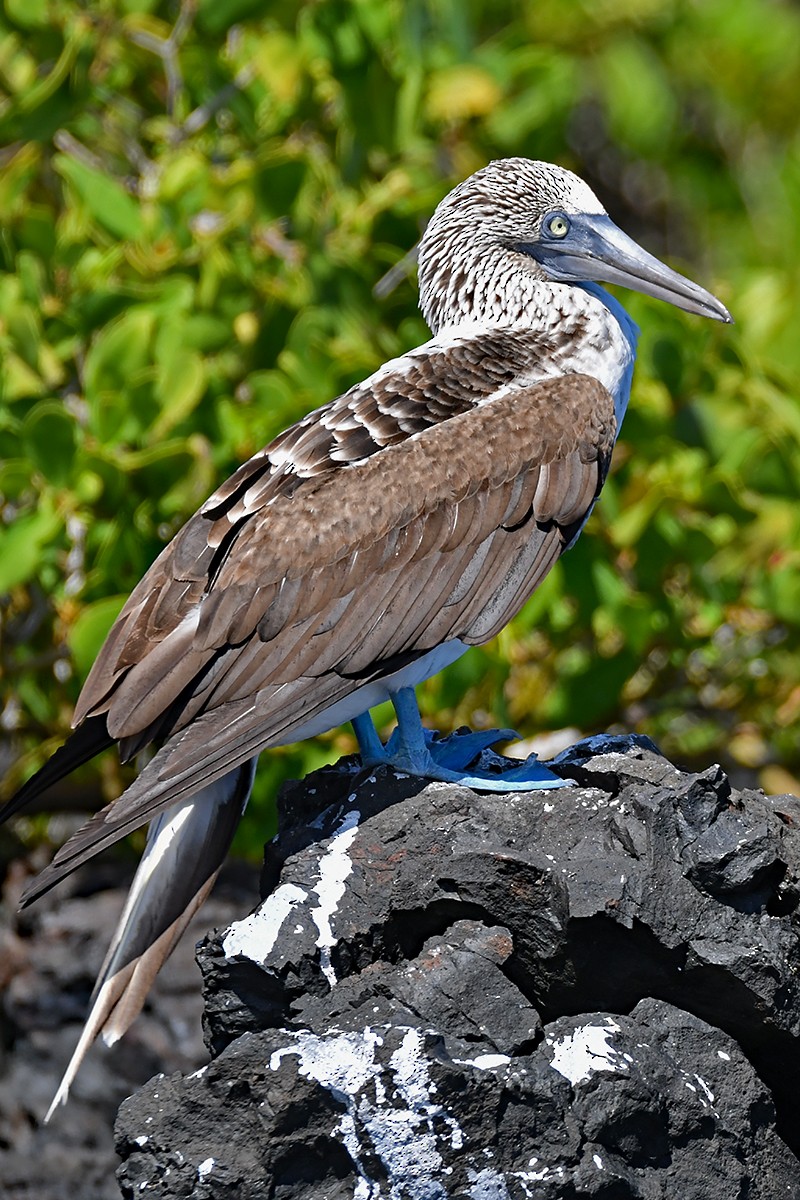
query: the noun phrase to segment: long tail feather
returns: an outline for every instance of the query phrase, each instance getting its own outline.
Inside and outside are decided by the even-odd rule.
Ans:
[[[49,1120],[59,1104],[66,1102],[70,1088],[86,1054],[99,1033],[110,1047],[125,1033],[142,1008],[153,981],[191,919],[210,892],[250,794],[256,763],[254,759],[163,812],[150,826],[146,846],[92,996],[91,1008],[80,1039],[45,1119]]]
[[[107,734],[105,715],[88,718],[50,758],[17,792],[0,810],[0,824],[15,815],[35,798],[100,752],[114,744],[114,739]]]

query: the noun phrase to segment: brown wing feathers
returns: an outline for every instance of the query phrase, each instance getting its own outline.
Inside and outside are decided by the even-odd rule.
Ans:
[[[477,643],[488,639],[511,618],[571,539],[601,487],[615,434],[612,398],[589,377],[563,377],[494,397],[531,357],[531,347],[505,334],[450,347],[434,361],[420,354],[393,378],[391,367],[288,431],[237,471],[184,527],[133,592],[88,678],[76,714],[77,721],[105,718],[107,732],[130,754],[155,736],[169,739],[127,792],[64,846],[31,895],[38,894],[85,859],[200,786],[234,769],[267,745],[292,740],[292,731],[372,677],[378,678],[398,655],[414,657],[453,637]]]
[[[383,449],[401,449],[413,425],[431,424],[438,419],[437,436],[451,423],[448,419],[469,413],[477,403],[517,380],[528,365],[550,349],[538,336],[507,331],[458,341],[444,350],[425,347],[383,368],[376,376],[299,422],[235,472],[180,531],[133,592],[86,682],[74,714],[76,726],[90,713],[106,712],[106,702],[124,670],[138,663],[202,601],[203,616],[194,649],[211,649],[232,639],[242,643],[253,631],[241,621],[242,608],[252,608],[255,588],[266,587],[265,603],[287,574],[303,574],[298,558],[303,547],[315,565],[314,543],[324,535],[317,522],[321,513],[311,510],[314,480],[340,474],[329,454],[336,445],[336,431],[356,419],[367,424],[374,439],[385,438]],[[236,552],[249,543],[254,518],[270,509],[265,541],[267,578],[262,577],[260,556]],[[364,498],[347,496],[345,510],[338,514],[346,529]],[[237,592],[240,581],[229,571],[217,579],[231,560],[244,568],[243,593]],[[295,514],[304,510],[307,517],[302,539],[292,528]],[[212,620],[218,605],[230,611],[235,602],[237,618]],[[273,510],[283,498],[286,516],[281,524]],[[295,502],[295,492],[313,488],[305,503]],[[287,550],[280,567],[275,563],[275,553],[283,544]],[[175,605],[160,602],[166,593],[177,599]],[[426,542],[433,531],[425,528],[421,535]],[[233,589],[230,598],[224,600],[223,589]],[[369,505],[360,515],[370,521]],[[174,584],[183,585],[177,598]]]
[[[127,791],[64,846],[29,898],[41,892],[88,857],[198,787],[234,769],[265,746],[291,740],[292,730],[353,690],[354,682],[381,676],[385,662],[405,653],[421,653],[454,636],[475,644],[487,640],[513,616],[562,551],[599,491],[614,438],[613,404],[596,380],[573,376],[544,383],[468,411],[355,466],[308,479],[291,499],[278,493],[243,525],[201,603],[197,623],[185,616],[137,665],[125,669],[118,685],[103,702],[111,731],[124,737],[155,718],[177,694],[186,693],[172,724],[173,735]],[[209,604],[214,637],[200,637]],[[227,596],[238,598],[225,619]]]

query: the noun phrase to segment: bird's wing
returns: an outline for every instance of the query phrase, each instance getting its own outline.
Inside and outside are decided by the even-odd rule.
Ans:
[[[513,382],[539,358],[546,360],[552,351],[551,338],[525,330],[508,329],[479,334],[467,332],[433,340],[384,365],[369,378],[289,428],[237,470],[174,537],[131,594],[111,630],[84,685],[75,710],[73,725],[79,727],[60,750],[0,809],[2,823],[75,768],[118,739],[123,762],[155,738],[165,738],[198,710],[185,702],[213,681],[219,655],[218,636],[245,642],[253,632],[249,612],[270,607],[271,621],[279,623],[290,602],[291,587],[283,587],[277,566],[270,567],[276,540],[266,532],[267,551],[258,573],[269,582],[254,588],[233,622],[229,610],[242,599],[239,587],[224,600],[220,580],[222,567],[229,562],[239,564],[245,576],[252,565],[247,553],[254,527],[269,521],[270,504],[305,491],[326,475],[349,468],[469,409]],[[159,681],[148,711],[154,716],[149,726],[126,709],[138,689],[132,680],[125,688],[126,703],[117,694],[135,666],[137,686],[146,694],[148,677]]]
[[[210,581],[200,600],[150,651],[134,661],[123,638],[110,656],[125,659],[102,700],[112,735],[124,737],[163,725],[165,711],[175,731],[126,792],[78,831],[26,893],[28,903],[98,851],[178,801],[236,769],[268,745],[291,741],[294,732],[364,683],[384,676],[453,637],[474,645],[488,640],[516,613],[581,527],[604,481],[615,434],[613,399],[595,379],[568,375],[492,398],[342,469],[309,478],[290,495],[236,486],[214,504],[214,520],[238,531],[207,575]],[[165,561],[180,561],[180,544]]]
[[[270,609],[270,622],[277,628],[292,618],[293,595],[306,568],[325,569],[352,549],[348,525],[358,513],[360,494],[350,474],[377,456],[382,463],[389,452],[426,430],[438,429],[510,385],[538,358],[546,358],[551,348],[545,337],[527,331],[503,330],[430,342],[384,365],[371,377],[292,426],[236,471],[180,530],[133,591],[117,619],[84,685],[74,716],[76,727],[90,714],[107,713],[109,735],[123,740],[122,753],[129,756],[150,740],[173,729],[176,715],[170,707],[202,672],[211,673],[217,652],[233,639],[243,643],[253,634],[255,611]],[[129,707],[136,685],[121,686],[132,671],[146,690],[145,677],[157,680],[158,689],[146,712],[156,715],[152,728]],[[337,474],[344,480],[345,508],[323,513],[317,487]],[[313,594],[320,608],[326,604],[322,579]],[[362,524],[369,524],[370,512],[361,512]]]

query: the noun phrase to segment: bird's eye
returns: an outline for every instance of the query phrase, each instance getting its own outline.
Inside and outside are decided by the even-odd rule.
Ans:
[[[570,222],[563,214],[556,214],[545,220],[545,228],[548,234],[557,238],[562,238],[566,236],[570,229]]]

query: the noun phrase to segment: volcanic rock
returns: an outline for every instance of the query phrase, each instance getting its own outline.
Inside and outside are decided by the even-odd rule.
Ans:
[[[797,913],[800,874],[800,799],[733,790],[720,767],[697,774],[675,768],[647,739],[600,737],[581,742],[557,758],[553,767],[574,786],[529,794],[479,795],[468,789],[340,764],[283,789],[278,837],[267,848],[263,881],[265,900],[256,912],[206,940],[198,957],[205,979],[205,1035],[213,1061],[190,1076],[158,1077],[123,1105],[117,1127],[123,1196],[311,1200],[350,1198],[566,1200],[582,1197],[700,1200],[800,1197],[800,1106],[796,1097],[800,1063]]]

